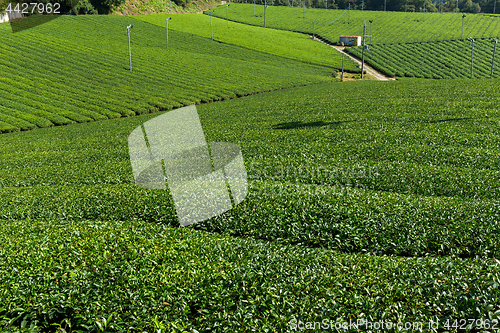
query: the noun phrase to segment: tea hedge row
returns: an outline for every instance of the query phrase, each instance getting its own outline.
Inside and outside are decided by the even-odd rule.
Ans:
[[[227,214],[194,227],[207,230],[284,242],[288,244],[300,243],[343,251],[420,256],[427,254],[498,257],[499,188],[498,135],[499,117],[496,106],[500,99],[495,81],[457,81],[427,82],[410,80],[396,83],[364,82],[318,85],[200,106],[199,111],[208,140],[234,142],[242,147],[250,179],[250,195],[246,201]],[[144,191],[134,184],[128,158],[127,135],[151,114],[141,118],[115,119],[112,123],[86,124],[64,128],[38,130],[52,138],[51,143],[42,143],[37,137],[22,133],[9,135],[0,168],[2,186],[0,215],[7,219],[46,218],[122,220],[137,219],[177,225],[172,205],[164,191]],[[356,96],[340,103],[337,96]]]
[[[304,35],[285,31],[265,29],[261,28],[233,22],[228,25],[226,21],[215,17],[212,20],[214,40],[227,44],[235,45],[262,52],[272,54],[313,64],[332,67],[338,70],[342,69],[342,57],[340,53],[334,49],[326,45],[318,43]],[[169,22],[169,29],[182,31],[192,33],[207,38],[211,38],[211,27],[210,18],[205,15],[191,15],[176,14],[172,15],[139,15],[138,19],[163,27],[166,25],[165,20],[168,16],[172,18]],[[359,66],[350,59],[345,59],[344,64],[344,70],[350,72],[356,73],[360,72]]]
[[[182,228],[173,228],[141,221],[64,221],[44,220],[0,221],[0,284],[0,324],[4,332],[64,330],[68,332],[206,332],[241,332],[250,330],[280,332],[293,330],[299,322],[327,321],[332,324],[359,320],[389,323],[420,322],[424,327],[439,318],[443,330],[447,319],[466,318],[499,319],[499,301],[500,266],[498,262],[483,259],[378,257],[359,254],[346,255],[326,250],[241,239]],[[347,331],[376,332],[368,326],[360,326]]]
[[[369,39],[369,44],[384,44],[438,41],[458,39],[462,37],[462,13],[424,13],[394,12],[347,10],[331,10],[307,8],[306,9],[286,6],[269,6],[266,12],[266,27],[305,33],[310,35],[314,34],[331,43],[339,42],[339,35],[352,35],[361,36],[363,32],[363,23],[364,19],[368,25],[366,33],[373,36]],[[471,37],[479,38],[498,37],[498,32],[500,28],[500,16],[488,14],[467,14],[464,20],[464,38]],[[228,11],[229,20],[259,26],[264,26],[264,6],[255,6],[255,16],[253,4],[239,4],[232,3]],[[212,14],[221,18],[226,19],[226,6],[218,6]],[[369,20],[373,21],[371,26]]]
[[[388,45],[376,45],[370,46],[370,51],[365,52],[365,61],[375,69],[389,76],[405,77],[432,78],[436,79],[461,78],[471,77],[471,66],[472,46],[470,41],[455,40],[437,43],[396,44]],[[493,78],[500,78],[500,61],[493,61],[494,43],[487,39],[475,40],[474,47],[473,70],[473,78],[490,78],[493,63]],[[351,52],[356,56],[361,58],[362,49],[352,49]]]
[[[165,49],[163,28],[132,19],[115,16],[81,17],[65,16],[21,32],[12,33],[5,24],[0,26],[2,45],[0,52],[0,65],[2,72],[0,95],[1,105],[0,127],[3,132],[119,117],[171,109],[179,106],[216,100],[292,86],[332,80],[332,69],[303,63],[234,46],[215,43],[197,36],[177,31],[171,31],[169,50]],[[133,72],[128,71],[128,55],[126,29],[128,23],[135,23],[132,33]],[[29,25],[29,18],[22,21]]]

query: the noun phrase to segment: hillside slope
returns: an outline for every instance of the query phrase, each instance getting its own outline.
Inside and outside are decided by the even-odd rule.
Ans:
[[[11,31],[9,24],[0,24],[0,37],[2,41],[0,52],[0,132],[5,132],[126,116],[171,109],[179,106],[229,98],[275,89],[332,80],[336,72],[330,68],[308,64],[230,45],[220,44],[198,36],[179,31],[170,31],[168,51],[165,44],[165,32],[163,28],[129,17],[92,15],[88,16],[63,16],[49,22],[15,33]],[[128,24],[135,24],[131,31],[132,65],[133,71],[129,70],[128,46],[126,28]],[[19,22],[32,27],[31,21],[45,18],[34,16]]]

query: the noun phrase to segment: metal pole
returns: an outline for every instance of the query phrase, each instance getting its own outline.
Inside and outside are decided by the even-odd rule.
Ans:
[[[384,0],[384,11],[386,11],[386,0]]]
[[[210,16],[211,32],[211,39],[213,42],[213,30],[212,19],[212,15],[213,11],[211,11],[209,12]]]
[[[364,73],[363,75],[364,69],[364,60],[365,44],[366,26],[366,20],[364,20],[363,29],[363,33],[362,48],[362,60],[361,75],[361,79],[363,79]]]
[[[491,71],[490,78],[494,77],[493,76],[493,71],[495,55],[497,43],[498,42],[495,38],[494,40],[493,38],[494,44],[495,42],[494,47],[492,61]]]
[[[166,21],[166,45],[168,51],[168,22],[170,19],[171,18],[167,18]]]
[[[256,0],[254,0],[254,17],[255,15],[255,4]]]
[[[494,2],[493,14],[495,14],[496,8],[496,0]]]
[[[464,26],[464,23],[465,13],[462,17],[462,31],[461,40],[463,41]]]
[[[227,27],[228,29],[228,8],[229,4],[227,4],[226,7],[226,15]]]
[[[131,53],[130,36],[130,27],[133,25],[129,25],[127,28],[128,38],[129,54],[129,57],[130,71],[132,71]]]
[[[266,17],[267,5],[267,1],[265,1],[264,10],[264,27],[266,27]]]
[[[341,76],[341,80],[343,80],[344,72],[344,57],[345,55],[343,51],[342,52],[342,69]]]
[[[370,46],[372,43],[372,22],[374,21],[370,20],[369,23],[370,21]]]
[[[313,34],[312,39],[314,40],[315,35],[314,31],[315,23],[313,20]]]
[[[364,11],[364,0],[362,2],[362,11]]]
[[[327,9],[327,4],[328,0],[325,0],[325,9]]]
[[[476,41],[472,38],[469,38],[469,39],[472,43],[471,59],[471,80],[473,77],[473,57],[474,41]]]
[[[303,18],[305,18],[305,0],[304,1],[303,14]]]
[[[350,24],[350,5],[351,7],[350,3],[348,9],[349,9],[348,14],[349,12],[348,20],[348,24]]]
[[[123,16],[125,16],[125,0],[123,0]]]
[[[423,17],[423,21],[425,21],[425,9],[426,5],[425,0],[424,0],[424,4]]]
[[[171,14],[171,0],[169,0],[169,14]]]

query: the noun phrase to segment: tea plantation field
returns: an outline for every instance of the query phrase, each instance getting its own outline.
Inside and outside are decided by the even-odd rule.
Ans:
[[[44,17],[33,16],[19,22],[18,32],[13,33],[8,23],[0,24],[0,133],[127,116],[172,109],[184,105],[220,100],[265,91],[332,80],[338,70],[334,68],[309,64],[231,45],[218,43],[192,34],[179,31],[170,31],[168,51],[165,44],[165,29],[130,17],[108,16],[64,16],[35,27],[31,20],[44,20]],[[126,27],[130,24],[135,24],[131,31],[132,62],[133,72],[129,71],[127,32]],[[32,28],[22,30],[23,25]]]
[[[340,71],[342,67],[342,57],[340,53],[334,49],[324,44],[318,43],[312,40],[307,35],[272,29],[268,29],[232,22],[228,25],[226,21],[213,16],[212,20],[214,40],[227,44],[235,45],[262,52],[323,66],[328,66]],[[191,33],[208,38],[212,38],[211,34],[210,17],[203,15],[191,15],[176,14],[172,15],[141,15],[136,18],[163,27],[166,25],[165,20],[168,16],[173,19],[169,22],[169,29],[182,31]],[[345,58],[344,65],[344,70],[354,73],[360,73],[360,68],[350,58]]]
[[[365,53],[365,60],[367,64],[389,76],[428,78],[440,79],[445,78],[471,78],[471,42],[467,40],[463,41],[456,40],[437,43],[391,44],[370,46],[370,51]],[[490,78],[494,44],[488,39],[475,41],[474,45],[473,78]],[[500,78],[500,63],[497,56],[493,68],[493,78]],[[362,49],[354,49],[349,50],[356,56],[361,58]]]
[[[313,31],[313,22],[315,22],[314,33],[326,41],[333,43],[338,42],[340,35],[363,35],[363,20],[369,25],[369,21],[373,20],[371,31],[369,26],[366,33],[373,35],[369,44],[384,44],[452,40],[461,38],[462,30],[462,13],[425,13],[425,18],[423,13],[387,12],[350,10],[350,12],[343,10],[330,10],[309,8],[305,8],[305,16],[303,8],[280,6],[269,6],[266,15],[266,23],[267,27],[285,30],[302,32],[312,35]],[[486,38],[499,36],[500,24],[500,15],[484,14],[466,14],[464,22],[464,37]],[[264,5],[257,6],[254,14],[254,4],[236,4],[232,3],[229,8],[228,19],[257,26],[264,26]],[[213,14],[226,19],[226,6],[218,6]]]
[[[491,319],[500,318],[500,167],[498,157],[500,153],[500,92],[498,80],[428,80],[410,79],[394,82],[338,82],[304,86],[197,106],[207,141],[230,141],[241,146],[249,179],[249,196],[237,207],[216,218],[184,228],[178,227],[171,200],[164,190],[144,190],[134,184],[126,140],[131,131],[157,113],[0,135],[0,254],[0,324],[18,327],[63,328],[68,331],[185,332],[277,332],[290,331],[292,323],[328,320],[339,322],[360,319],[389,322],[420,322],[426,326],[430,320],[440,320],[442,331],[447,319]],[[339,96],[355,96],[338,103]],[[363,328],[354,331],[377,331]]]

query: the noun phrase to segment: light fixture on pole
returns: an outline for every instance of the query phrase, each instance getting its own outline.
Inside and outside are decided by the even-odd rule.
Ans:
[[[491,70],[490,78],[494,77],[493,76],[493,71],[494,63],[496,48],[498,40],[494,38],[493,37],[491,41],[495,43],[494,46],[492,61]]]
[[[169,22],[168,21],[172,18],[168,17],[170,18],[166,18],[166,47],[168,51],[168,49],[168,24]]]
[[[468,40],[472,42],[471,61],[471,80],[473,77],[473,61],[474,47],[474,43],[475,39],[472,38],[468,38]]]
[[[130,71],[132,71],[131,53],[130,36],[130,28],[133,28],[134,24],[127,26],[128,39],[129,53],[129,57]]]
[[[212,13],[214,12],[213,10],[209,12],[210,17],[211,33],[211,39],[213,42],[213,32],[212,17]]]

